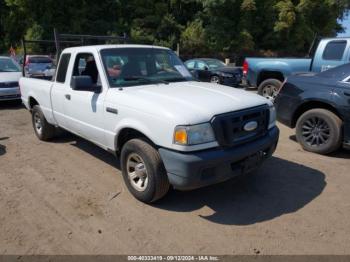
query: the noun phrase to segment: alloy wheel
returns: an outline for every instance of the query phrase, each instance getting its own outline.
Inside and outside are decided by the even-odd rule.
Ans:
[[[302,124],[302,136],[305,142],[310,146],[316,147],[326,144],[329,140],[331,135],[330,130],[330,128],[328,124],[324,119],[317,117],[313,117],[308,119]]]
[[[135,153],[133,153],[128,156],[127,163],[127,171],[128,177],[132,187],[136,190],[140,192],[142,192],[146,190],[148,183],[148,178],[147,169],[145,165],[144,161],[141,157],[141,156]]]

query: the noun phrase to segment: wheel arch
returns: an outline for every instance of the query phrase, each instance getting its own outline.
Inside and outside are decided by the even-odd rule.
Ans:
[[[307,101],[300,105],[294,113],[293,115],[291,124],[292,128],[295,128],[297,122],[301,115],[308,111],[312,109],[317,109],[317,108],[329,110],[335,114],[343,121],[343,117],[342,116],[336,108],[331,104],[327,102],[323,101],[315,100],[311,100],[313,101]]]
[[[260,72],[257,81],[257,86],[261,86],[259,85],[266,80],[271,79],[276,79],[282,82],[285,80],[285,77],[283,73],[279,71],[275,70],[264,70]]]
[[[29,110],[32,110],[35,105],[39,105],[39,103],[34,97],[30,96],[28,99],[28,102]]]
[[[138,130],[138,129],[131,127],[124,127],[118,132],[115,138],[115,145],[116,153],[119,154],[121,150],[125,143],[132,139],[139,138],[141,138],[147,140],[152,146],[156,147],[156,144],[143,132]]]

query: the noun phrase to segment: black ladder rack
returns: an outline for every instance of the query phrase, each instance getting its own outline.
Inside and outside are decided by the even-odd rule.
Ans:
[[[67,47],[94,45],[90,43],[93,39],[96,42],[116,41],[120,42],[124,44],[128,43],[128,38],[125,32],[122,36],[114,36],[92,35],[66,34],[61,34],[54,28],[54,40],[30,40],[23,38],[22,43],[24,55],[23,59],[22,72],[23,76],[25,76],[25,64],[27,53],[27,44],[41,44],[54,45],[56,52],[56,63],[58,63],[59,56],[62,50],[62,46],[63,44]]]

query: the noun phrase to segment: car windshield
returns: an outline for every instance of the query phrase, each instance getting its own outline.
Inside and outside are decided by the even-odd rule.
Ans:
[[[210,59],[212,60],[207,60],[205,61],[209,67],[209,69],[215,69],[223,67],[225,67],[225,65],[222,61],[214,59]]]
[[[0,58],[0,72],[20,72],[20,68],[12,59],[8,58]]]
[[[167,49],[153,48],[114,48],[112,49],[105,49],[101,51],[101,55],[105,70],[111,87],[122,87],[139,85],[144,84],[167,83],[172,82],[190,81],[194,79],[182,62],[173,51]]]

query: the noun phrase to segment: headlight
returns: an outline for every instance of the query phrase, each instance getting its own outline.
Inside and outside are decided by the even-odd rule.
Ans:
[[[197,125],[189,126],[178,126],[175,128],[174,135],[174,142],[175,144],[184,145],[195,145],[212,142],[215,141],[215,138],[213,130],[210,124],[211,123],[206,123]]]
[[[229,78],[233,77],[233,74],[227,73],[221,73],[220,72],[221,76]]]
[[[270,111],[269,118],[269,127],[268,127],[269,129],[275,126],[276,124],[276,111],[274,106],[272,105],[269,110]]]

